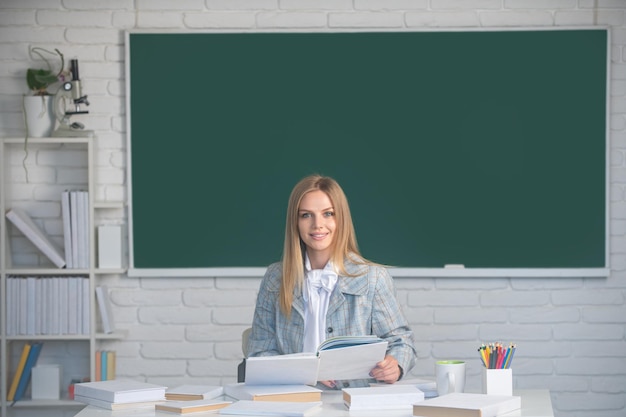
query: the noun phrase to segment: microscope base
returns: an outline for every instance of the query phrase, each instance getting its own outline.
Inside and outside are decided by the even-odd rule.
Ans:
[[[70,127],[61,126],[52,133],[52,137],[94,137],[94,131],[90,130],[76,129],[68,128]]]

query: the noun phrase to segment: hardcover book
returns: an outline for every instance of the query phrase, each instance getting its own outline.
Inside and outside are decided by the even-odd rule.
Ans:
[[[521,397],[517,396],[502,396],[482,394],[466,393],[452,393],[424,401],[413,406],[413,415],[425,417],[495,417],[521,408]]]
[[[101,285],[96,287],[96,297],[101,320],[102,324],[102,328],[103,332],[108,334],[115,331],[115,324],[113,315],[113,311],[111,303],[109,296],[108,289],[105,285]]]
[[[186,384],[171,388],[166,391],[165,396],[167,400],[184,401],[210,399],[223,395],[224,389],[222,386]]]
[[[13,403],[22,399],[29,383],[31,378],[31,370],[36,364],[42,348],[44,342],[32,342],[25,365],[20,377],[20,379],[13,399]]]
[[[44,254],[59,268],[63,268],[66,264],[64,255],[59,250],[26,212],[18,208],[12,208],[7,211],[6,214],[7,219],[14,225]]]
[[[166,387],[158,385],[139,381],[120,379],[115,380],[111,380],[81,383],[75,385],[75,396],[95,399],[113,403],[147,402],[152,401],[165,401],[165,395]]]
[[[25,343],[23,347],[21,356],[12,382],[7,396],[7,401],[12,401],[14,400],[18,385],[24,370],[25,365],[31,348],[31,343]]]
[[[413,405],[424,400],[424,393],[416,387],[411,385],[404,385],[388,384],[388,386],[345,388],[342,390],[344,403],[349,410],[365,410],[404,409],[411,410]]]
[[[151,401],[125,402],[119,403],[107,401],[89,397],[85,397],[80,395],[75,395],[74,400],[81,403],[105,409],[114,411],[118,410],[137,409],[153,409],[159,403],[165,400]]]
[[[261,401],[276,401],[299,402],[310,402],[321,401],[321,390],[317,388],[306,385],[250,385],[243,383],[227,384],[224,388],[224,393],[228,396],[238,400]]]
[[[245,383],[253,385],[288,384],[299,384],[314,385],[317,381],[332,380],[370,379],[369,373],[378,363],[384,359],[388,343],[375,336],[367,335],[365,336],[346,336],[330,338],[323,342],[316,353],[299,353],[273,356],[251,357],[246,359],[246,366]]]
[[[202,400],[182,401],[168,401],[154,405],[156,410],[171,412],[181,414],[212,411],[221,409],[231,404],[231,401],[222,401],[211,399],[200,399]]]

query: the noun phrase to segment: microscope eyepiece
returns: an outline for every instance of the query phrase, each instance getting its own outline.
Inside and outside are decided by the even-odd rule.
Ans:
[[[70,64],[70,70],[72,74],[72,80],[76,81],[80,80],[79,73],[78,64],[78,60],[76,59],[71,59]]]

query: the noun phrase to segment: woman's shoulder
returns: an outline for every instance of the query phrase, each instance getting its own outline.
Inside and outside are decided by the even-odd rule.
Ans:
[[[351,254],[345,258],[345,268],[348,273],[357,276],[364,276],[373,278],[380,277],[386,277],[390,276],[386,266],[368,260],[359,255]]]
[[[282,272],[282,262],[275,262],[268,266],[264,275],[262,283],[262,287],[269,291],[279,291],[280,287],[281,278]]]

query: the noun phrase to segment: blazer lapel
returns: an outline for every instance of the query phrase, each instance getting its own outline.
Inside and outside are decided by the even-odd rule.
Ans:
[[[336,291],[333,292],[329,301],[327,316],[329,316],[339,309],[347,302],[345,296],[346,295],[350,295],[359,296],[367,293],[368,285],[368,278],[366,273],[355,276],[339,276]],[[351,274],[357,273],[362,269],[364,273],[367,270],[363,265],[356,265],[352,263],[347,263],[346,266],[347,272]]]

